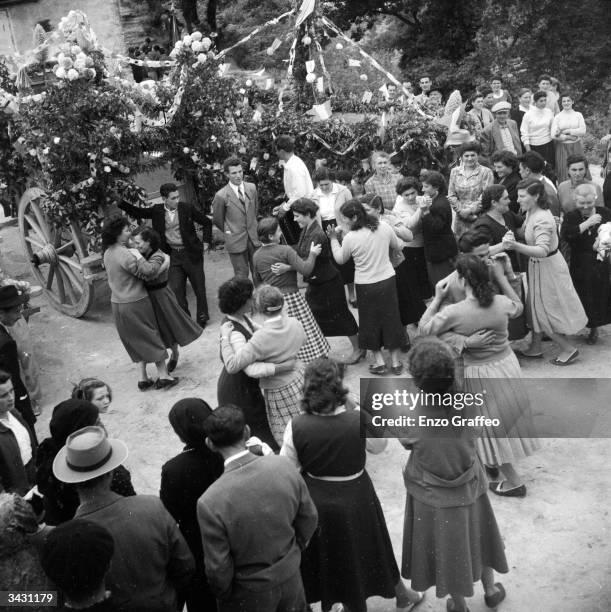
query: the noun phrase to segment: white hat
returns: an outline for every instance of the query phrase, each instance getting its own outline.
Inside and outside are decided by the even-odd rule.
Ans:
[[[497,103],[491,108],[491,112],[494,113],[499,112],[497,111],[511,110],[511,104],[505,101],[501,101]]]

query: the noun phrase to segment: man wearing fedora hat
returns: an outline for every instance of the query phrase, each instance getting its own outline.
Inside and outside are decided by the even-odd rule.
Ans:
[[[15,397],[15,408],[33,431],[36,420],[31,404],[27,389],[21,377],[17,344],[7,329],[14,326],[21,316],[23,305],[27,300],[27,295],[19,290],[15,285],[0,286],[0,368],[8,372],[11,376]]]
[[[80,503],[74,518],[83,518],[106,528],[113,537],[116,547],[106,582],[116,599],[123,604],[138,606],[147,601],[156,601],[163,610],[176,610],[180,595],[188,588],[194,569],[193,558],[175,522],[157,497],[146,495],[138,495],[127,498],[110,491],[113,470],[123,463],[129,454],[123,441],[108,438],[105,429],[99,426],[89,426],[76,431],[67,438],[66,444],[58,453],[53,463],[53,473],[60,482],[76,485]]]
[[[494,116],[494,121],[484,128],[480,136],[480,141],[482,148],[482,154],[489,162],[493,154],[502,151],[509,151],[519,157],[522,153],[522,147],[519,130],[516,122],[509,118],[511,108],[511,104],[505,101],[501,101],[492,106],[491,111]]]

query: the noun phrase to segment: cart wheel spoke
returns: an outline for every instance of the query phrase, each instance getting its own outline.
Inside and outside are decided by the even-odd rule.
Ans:
[[[45,244],[48,243],[48,240],[43,232],[38,225],[37,221],[30,215],[26,213],[24,216],[28,223],[30,229],[34,231]]]
[[[36,240],[30,236],[25,236],[25,240],[31,244],[39,249],[43,248],[44,245],[40,242]]]
[[[83,268],[82,267],[78,262],[68,257],[61,255],[59,255],[59,261],[77,270],[82,273]]]
[[[49,269],[49,273],[47,278],[46,287],[47,290],[51,290],[55,273],[55,266],[50,264]]]
[[[63,262],[60,265],[60,269],[65,279],[70,286],[74,294],[80,295],[82,292],[81,287],[83,280],[72,268]]]
[[[75,243],[74,239],[73,239],[60,246],[56,245],[56,253],[59,254],[63,252],[65,250],[70,247],[74,247]]]

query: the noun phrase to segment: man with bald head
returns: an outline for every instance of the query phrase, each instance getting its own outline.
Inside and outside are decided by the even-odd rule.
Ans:
[[[595,185],[591,183],[584,183],[574,187],[575,209],[565,214],[561,230],[561,236],[570,246],[570,263],[569,267],[573,283],[582,303],[588,319],[587,327],[591,330],[586,340],[587,344],[595,344],[598,339],[598,327],[611,323],[611,285],[609,277],[611,269],[610,261],[611,253],[611,244],[605,249],[604,236],[611,227],[603,224],[611,224],[611,210],[605,207],[596,206],[597,192]]]

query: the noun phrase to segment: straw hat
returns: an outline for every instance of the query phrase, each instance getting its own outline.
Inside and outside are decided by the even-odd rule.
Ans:
[[[466,129],[460,129],[450,133],[447,138],[444,147],[455,146],[459,146],[463,144],[468,143],[475,141],[475,137]]]

